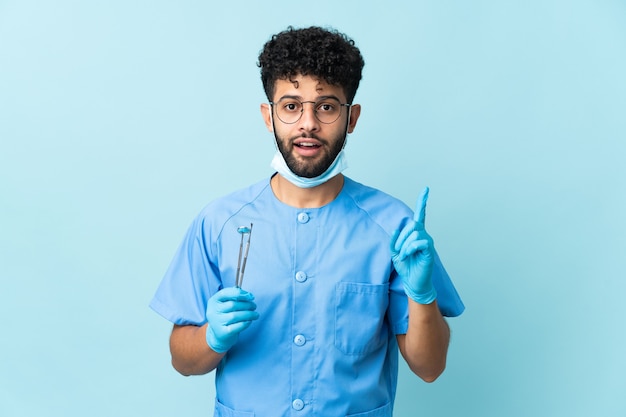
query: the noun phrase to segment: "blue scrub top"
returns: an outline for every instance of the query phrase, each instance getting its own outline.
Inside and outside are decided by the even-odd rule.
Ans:
[[[246,269],[242,288],[254,294],[260,318],[241,334],[237,344],[229,350],[216,370],[216,416],[342,416],[356,414],[360,417],[391,416],[396,388],[398,368],[398,350],[395,335],[406,333],[408,326],[408,302],[400,279],[394,271],[389,246],[392,232],[413,219],[413,213],[404,203],[380,191],[362,185],[346,177],[343,189],[334,201],[321,208],[300,209],[285,205],[274,196],[268,179],[209,204],[194,221],[151,302],[150,307],[173,323],[181,325],[204,325],[207,300],[221,288],[234,286],[241,235],[237,231],[238,227],[254,224]],[[465,307],[437,256],[433,276],[439,308],[445,316],[458,316]]]

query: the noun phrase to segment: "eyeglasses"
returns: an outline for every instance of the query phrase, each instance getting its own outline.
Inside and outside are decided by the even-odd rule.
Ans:
[[[329,97],[314,101],[300,101],[294,98],[283,98],[276,103],[270,102],[269,104],[274,106],[277,116],[284,124],[293,124],[299,121],[304,111],[304,104],[308,103],[313,104],[314,114],[318,121],[325,124],[329,124],[333,123],[339,119],[343,107],[350,107],[350,103],[342,103],[337,99],[333,97]]]

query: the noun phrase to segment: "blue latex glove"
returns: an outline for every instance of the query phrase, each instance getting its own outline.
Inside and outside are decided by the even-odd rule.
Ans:
[[[257,305],[253,302],[254,296],[250,293],[236,287],[229,287],[219,291],[208,300],[206,314],[208,325],[206,333],[206,339],[209,346],[216,352],[223,353],[230,349],[238,340],[239,333],[249,327],[252,321],[257,319],[259,315],[255,310]]]
[[[407,296],[416,302],[422,304],[431,304],[436,298],[437,294],[432,282],[432,274],[435,255],[433,240],[425,230],[425,211],[429,190],[427,186],[419,196],[413,222],[409,222],[401,231],[395,230],[391,239],[391,251],[393,264],[398,274],[402,279]]]

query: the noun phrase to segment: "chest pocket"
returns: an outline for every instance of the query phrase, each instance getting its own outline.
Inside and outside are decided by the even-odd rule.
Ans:
[[[237,411],[225,406],[217,400],[215,402],[214,417],[254,417],[254,412]]]
[[[381,347],[387,341],[388,333],[385,318],[389,301],[388,294],[389,284],[377,285],[345,282],[341,282],[336,285],[335,294],[335,347],[345,354],[350,355],[366,355]]]

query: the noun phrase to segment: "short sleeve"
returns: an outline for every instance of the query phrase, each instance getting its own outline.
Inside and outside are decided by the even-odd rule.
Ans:
[[[432,277],[434,286],[437,292],[437,301],[438,307],[442,315],[446,317],[456,317],[462,314],[465,309],[465,307],[456,289],[442,263],[438,255],[436,254]],[[401,279],[394,270],[392,274],[390,293],[390,305],[389,318],[391,325],[392,332],[395,334],[405,334],[408,329],[408,298],[404,290]]]
[[[463,313],[465,307],[455,287],[437,254],[435,251],[435,261],[432,278],[433,280],[433,285],[437,293],[437,304],[442,315],[448,317],[456,317]]]
[[[204,228],[202,218],[198,217],[193,223],[188,230],[156,292],[150,303],[150,308],[174,324],[183,325],[203,325],[206,321],[205,314],[208,297],[219,289],[220,282],[219,273],[211,261],[211,248],[207,246],[206,242],[211,242],[209,231]]]

